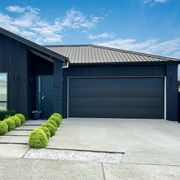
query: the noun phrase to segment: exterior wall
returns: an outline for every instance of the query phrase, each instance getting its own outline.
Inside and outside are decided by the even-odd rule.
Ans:
[[[37,81],[37,76],[42,75],[53,75],[53,63],[46,61],[43,59],[29,52],[28,53],[28,80],[29,78],[28,85],[28,116],[31,117],[32,113],[31,114],[32,110],[37,110],[38,108],[36,106],[36,96],[37,84],[36,79]]]
[[[167,113],[167,120],[176,121],[178,120],[178,89],[177,72],[177,64],[169,64],[168,66],[167,64],[166,76],[167,74],[166,82],[167,102],[167,109],[166,107]]]
[[[36,76],[41,75],[51,75],[55,74],[54,79],[53,95],[54,103],[54,112],[58,112],[62,114],[62,60],[54,60],[54,64],[43,59],[33,54],[29,51],[27,46],[1,34],[0,35],[0,72],[4,72],[8,73],[8,109],[13,109],[17,112],[24,113],[29,119],[31,116],[31,111],[36,109]]]
[[[27,75],[27,49],[24,45],[20,43],[1,34],[0,35],[0,72],[7,72],[8,74],[8,109],[14,109],[18,112],[19,112],[23,113],[27,115],[28,108],[27,107],[27,100],[28,96],[27,83],[28,80]]]
[[[178,92],[178,121],[180,124],[180,92]]]
[[[74,66],[70,66],[68,69],[64,69],[63,76],[64,76],[63,85],[63,116],[66,117],[67,115],[67,77],[71,77],[76,76],[80,77],[91,76],[152,76],[150,77],[157,76],[165,76],[166,74],[166,65],[87,65],[76,66],[78,65]]]
[[[57,112],[61,114],[63,113],[63,79],[62,62],[60,61],[55,59],[54,62],[54,71],[53,88],[53,108],[54,112]]]

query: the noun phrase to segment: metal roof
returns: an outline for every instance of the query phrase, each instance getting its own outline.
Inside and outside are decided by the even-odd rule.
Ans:
[[[68,61],[68,58],[60,54],[55,52],[56,51],[51,51],[51,50],[44,47],[40,45],[26,39],[8,31],[0,27],[0,34],[2,34],[13,39],[14,39],[19,42],[23,44],[24,44],[29,47],[33,50],[35,50],[39,52],[44,53],[44,54],[49,56],[51,58],[53,57],[63,61],[65,62]]]
[[[47,48],[55,52],[63,55],[64,56],[68,57],[71,64],[86,64],[105,63],[129,63],[150,62],[176,62],[179,60],[178,59],[160,56],[131,51],[101,46],[94,45],[88,44],[84,44],[86,45],[64,45],[44,46]]]

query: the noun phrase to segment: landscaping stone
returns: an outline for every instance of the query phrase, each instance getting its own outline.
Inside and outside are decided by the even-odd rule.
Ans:
[[[30,148],[26,145],[22,145],[8,144],[0,144],[0,158],[19,158],[23,157],[23,156],[27,151]]]
[[[115,163],[119,163],[121,162],[122,154],[118,153],[107,153],[93,152],[77,151],[63,150],[59,150],[41,149],[30,149],[25,156],[25,158],[36,159],[49,159],[60,160],[79,161],[85,161],[100,162]]]

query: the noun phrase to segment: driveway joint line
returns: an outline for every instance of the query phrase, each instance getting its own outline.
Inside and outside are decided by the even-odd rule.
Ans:
[[[26,159],[25,156],[31,148],[29,147],[26,152],[25,152],[21,158],[22,159]]]
[[[105,151],[91,150],[78,149],[74,149],[62,148],[44,148],[47,150],[58,150],[73,151],[88,152],[100,153],[115,154],[125,154],[125,152],[119,152],[109,151]]]
[[[104,167],[102,162],[101,165],[103,176],[103,180],[106,180]]]
[[[158,166],[156,165],[161,166],[167,166],[176,167],[180,167],[180,164],[178,165],[173,164],[175,165],[172,164],[165,164],[151,163],[137,163],[133,162],[135,163],[131,162],[133,163],[129,162],[121,162],[121,164],[130,164],[134,165],[132,164],[137,165],[141,165],[150,166],[148,165],[153,166]]]
[[[17,145],[15,144],[20,145],[27,145],[29,143],[24,143],[12,142],[0,142],[0,144],[13,144]]]
[[[15,137],[21,136],[25,137],[29,135],[4,135],[4,137],[13,136],[17,136]]]

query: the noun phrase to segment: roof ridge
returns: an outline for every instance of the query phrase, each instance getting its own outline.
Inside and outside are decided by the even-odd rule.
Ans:
[[[66,44],[64,45],[44,45],[44,47],[71,47],[84,46],[91,46],[94,44]]]

